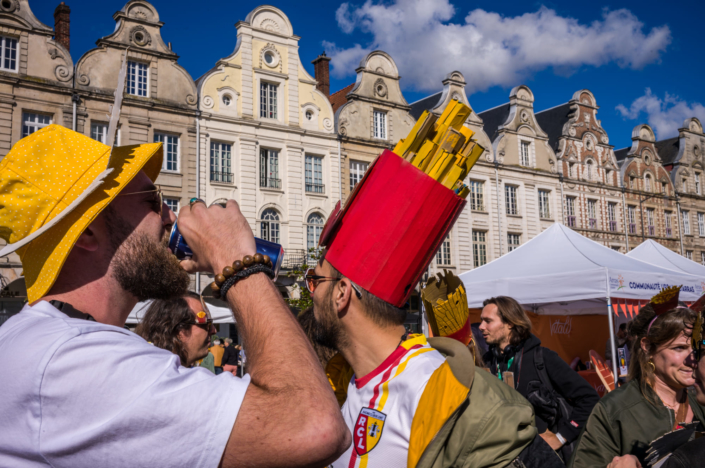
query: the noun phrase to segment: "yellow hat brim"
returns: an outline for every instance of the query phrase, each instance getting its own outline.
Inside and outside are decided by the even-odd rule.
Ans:
[[[154,183],[161,170],[163,155],[161,142],[148,144],[114,147],[111,154],[109,150],[87,171],[75,185],[88,187],[106,168],[110,159],[110,167],[114,169],[108,176],[101,187],[89,196],[74,210],[54,226],[28,245],[18,250],[23,265],[28,298],[31,303],[45,296],[54,284],[65,261],[79,237],[103,210],[142,169]]]

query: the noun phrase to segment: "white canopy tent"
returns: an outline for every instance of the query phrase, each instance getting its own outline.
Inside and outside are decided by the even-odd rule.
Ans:
[[[633,258],[655,265],[677,271],[686,273],[697,276],[703,281],[705,281],[705,266],[699,264],[672,251],[666,247],[650,239],[648,239],[628,253],[627,256]]]
[[[208,307],[215,324],[222,324],[226,323],[231,324],[235,323],[233,315],[230,309],[213,305],[208,303]],[[128,324],[136,325],[140,322],[152,301],[146,301],[144,302],[139,302],[130,313],[126,322]]]
[[[482,302],[487,298],[501,295],[510,296],[539,313],[552,314],[598,313],[607,314],[613,354],[616,357],[611,301],[613,297],[647,300],[664,288],[673,285],[682,285],[681,298],[686,301],[695,301],[702,293],[702,284],[698,277],[658,266],[629,257],[599,244],[577,233],[561,224],[555,224],[536,237],[513,251],[483,266],[464,273],[459,276],[466,288],[469,307],[474,308],[482,307]],[[616,375],[616,359],[612,367]]]

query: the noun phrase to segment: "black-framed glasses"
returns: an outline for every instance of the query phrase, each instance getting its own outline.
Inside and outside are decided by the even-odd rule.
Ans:
[[[163,209],[164,201],[163,194],[160,187],[156,187],[158,188],[152,190],[142,191],[127,193],[121,193],[116,196],[129,196],[143,194],[152,194],[152,197],[149,201],[153,204],[152,209],[162,217],[163,213]]]
[[[320,282],[329,281],[338,281],[343,278],[328,277],[314,274],[315,270],[312,268],[308,269],[304,277],[308,291],[313,294],[315,290]],[[362,299],[362,295],[360,291],[356,285],[351,282],[354,291],[358,299]]]

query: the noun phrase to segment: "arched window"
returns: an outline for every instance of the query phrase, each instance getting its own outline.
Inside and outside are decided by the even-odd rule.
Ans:
[[[280,219],[278,213],[272,209],[265,209],[262,214],[261,224],[260,237],[265,240],[276,243],[280,243]]]
[[[647,173],[644,177],[644,190],[647,192],[651,192],[652,190],[651,176],[648,174]]]
[[[324,223],[324,219],[319,213],[313,213],[308,216],[307,223],[307,248],[309,249],[314,248],[318,246],[318,241],[320,237],[323,227]]]
[[[588,182],[593,180],[594,173],[593,168],[593,161],[589,159],[586,163],[586,168],[587,174],[586,174]]]

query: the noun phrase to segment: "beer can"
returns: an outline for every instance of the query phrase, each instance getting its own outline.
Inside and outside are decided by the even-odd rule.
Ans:
[[[272,262],[274,274],[274,281],[276,281],[280,270],[284,255],[284,248],[279,244],[255,237],[256,248],[256,252],[264,255],[268,255]],[[174,222],[169,239],[168,246],[170,250],[179,260],[190,259],[193,255],[192,251],[178,229],[177,222]]]

